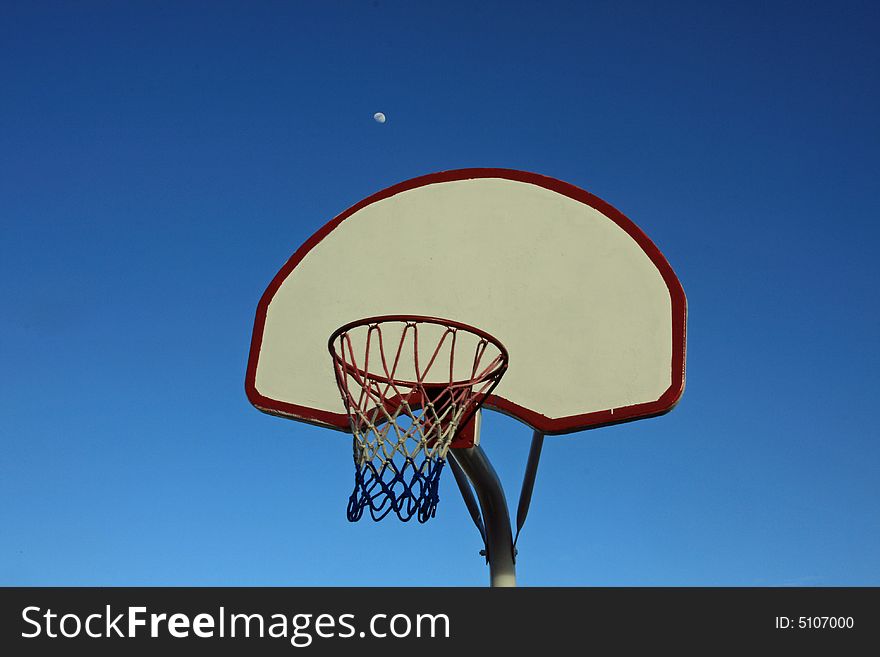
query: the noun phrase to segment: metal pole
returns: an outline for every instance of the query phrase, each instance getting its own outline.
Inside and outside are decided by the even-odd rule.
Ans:
[[[466,474],[458,463],[454,458],[449,458],[449,468],[453,471],[454,477],[473,521],[479,532],[484,545],[486,545],[486,535],[478,502],[473,491],[469,480]]]
[[[486,536],[487,556],[490,568],[490,584],[494,587],[516,587],[513,540],[508,507],[499,477],[482,448],[478,446],[450,450],[450,453],[467,475],[473,486],[480,504]]]
[[[535,431],[532,440],[518,505],[516,524],[516,533],[514,539],[514,546],[523,527],[528,513],[541,454],[544,438],[542,433]]]

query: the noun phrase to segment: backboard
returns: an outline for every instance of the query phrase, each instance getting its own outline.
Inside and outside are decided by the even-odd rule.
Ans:
[[[246,377],[246,392],[252,404],[265,412],[344,431],[351,431],[328,352],[328,338],[341,326],[362,318],[395,314],[440,317],[476,327],[498,338],[509,351],[509,370],[483,406],[511,415],[544,434],[558,434],[661,414],[671,409],[682,395],[685,379],[686,300],[682,287],[664,255],[636,225],[608,203],[575,186],[537,174],[505,169],[465,169],[431,174],[400,183],[366,198],[325,224],[296,251],[270,283],[258,305]]]

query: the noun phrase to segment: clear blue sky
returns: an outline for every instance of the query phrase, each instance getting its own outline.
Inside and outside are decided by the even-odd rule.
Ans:
[[[0,583],[22,585],[484,585],[489,574],[478,555],[479,539],[447,471],[437,518],[427,525],[346,521],[345,506],[352,483],[351,446],[346,436],[264,415],[249,406],[242,386],[254,312],[263,288],[298,245],[325,221],[372,192],[416,175],[452,168],[494,165],[536,171],[584,187],[624,211],[660,246],[681,279],[689,300],[688,386],[680,406],[666,417],[547,440],[531,515],[520,541],[519,580],[525,585],[880,585],[880,445],[877,424],[880,311],[878,307],[880,16],[876,2],[595,3],[589,2],[378,2],[3,2],[0,19]],[[483,439],[515,505],[531,431],[512,420],[487,413]],[[377,110],[388,114],[384,126],[371,120]]]

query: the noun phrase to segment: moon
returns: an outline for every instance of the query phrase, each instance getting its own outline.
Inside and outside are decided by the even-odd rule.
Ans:
[[[373,116],[374,120],[378,123],[383,124],[386,122],[386,117],[384,113],[380,112],[376,112]]]

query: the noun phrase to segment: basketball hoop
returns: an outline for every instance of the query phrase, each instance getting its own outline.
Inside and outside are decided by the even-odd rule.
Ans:
[[[366,507],[375,521],[393,512],[404,522],[415,516],[423,523],[434,516],[438,500],[439,479],[449,448],[469,425],[480,407],[498,384],[508,365],[508,352],[498,340],[484,331],[454,321],[429,317],[409,315],[375,317],[354,321],[337,329],[328,341],[336,378],[349,419],[354,438],[355,486],[346,511],[351,522],[360,520]]]

